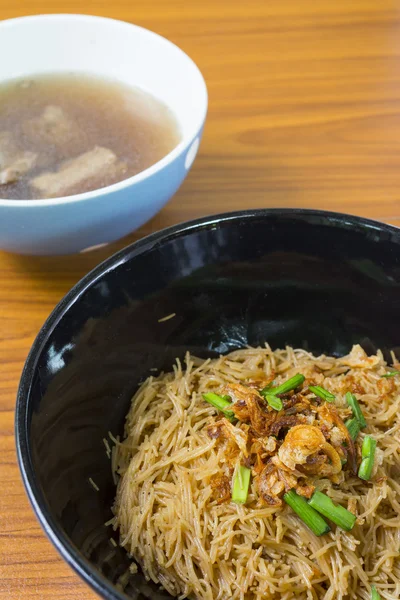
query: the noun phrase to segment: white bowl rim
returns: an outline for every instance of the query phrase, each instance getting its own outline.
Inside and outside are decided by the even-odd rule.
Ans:
[[[185,136],[174,149],[161,159],[146,169],[129,178],[108,186],[83,193],[47,199],[23,200],[0,198],[0,207],[25,208],[43,207],[83,201],[92,199],[122,190],[134,184],[144,180],[156,173],[172,162],[187,149],[194,138],[190,136]],[[104,21],[117,24],[123,27],[144,31],[149,37],[158,38],[168,45],[172,46],[185,56],[198,74],[203,87],[205,99],[203,111],[195,129],[199,131],[206,118],[208,103],[207,87],[203,75],[194,61],[178,46],[166,38],[148,29],[123,20],[100,16],[75,13],[51,13],[45,14],[28,15],[4,20],[0,22],[0,30],[14,23],[23,21],[62,20],[66,18],[93,21]]]

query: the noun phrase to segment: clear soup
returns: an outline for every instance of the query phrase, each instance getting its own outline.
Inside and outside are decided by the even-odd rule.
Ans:
[[[161,159],[176,147],[181,138],[177,121],[169,108],[151,95],[137,88],[133,88],[120,83],[82,74],[50,74],[9,81],[0,85],[0,199],[38,199],[67,196],[102,188],[130,177],[146,169]]]

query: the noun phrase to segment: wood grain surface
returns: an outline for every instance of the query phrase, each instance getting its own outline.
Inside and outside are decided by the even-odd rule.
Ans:
[[[139,237],[166,226],[206,214],[250,207],[316,207],[352,213],[400,224],[400,3],[386,0],[338,0],[318,3],[314,0],[152,0],[116,0],[106,3],[101,0],[26,0],[0,0],[0,19],[40,12],[83,12],[120,18],[157,31],[182,47],[200,66],[209,87],[209,114],[201,151],[184,185],[160,214],[140,230],[120,242],[91,254],[58,258],[32,258],[0,253],[0,599],[62,599],[87,600],[95,596],[60,558],[42,532],[26,499],[16,462],[13,431],[15,397],[22,366],[34,338],[46,317],[71,286],[102,260]]]

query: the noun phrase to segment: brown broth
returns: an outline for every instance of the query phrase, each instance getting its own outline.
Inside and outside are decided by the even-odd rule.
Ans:
[[[177,123],[170,109],[148,93],[116,82],[79,74],[50,74],[10,81],[0,85],[0,198],[20,200],[71,195],[101,188],[135,175],[158,161],[175,148],[181,139]]]

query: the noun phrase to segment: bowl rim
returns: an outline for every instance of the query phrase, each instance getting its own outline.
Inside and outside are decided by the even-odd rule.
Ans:
[[[74,13],[51,13],[47,14],[30,15],[6,19],[0,22],[0,30],[23,22],[48,21],[54,20],[61,21],[68,19],[95,22],[107,22],[109,25],[142,32],[151,39],[155,39],[168,46],[174,47],[189,63],[193,71],[197,73],[201,90],[204,97],[204,105],[199,113],[199,117],[194,122],[192,133],[183,137],[177,145],[171,151],[158,161],[142,171],[133,176],[108,186],[90,191],[77,194],[46,199],[26,200],[28,199],[16,200],[0,197],[0,207],[11,207],[17,209],[51,206],[96,199],[100,197],[111,193],[118,192],[135,184],[145,180],[169,165],[186,151],[196,138],[199,138],[206,119],[208,107],[208,93],[205,79],[196,63],[187,53],[174,43],[160,34],[141,26],[122,20],[107,17]],[[179,115],[175,115],[177,121],[179,126]]]
[[[128,596],[121,592],[86,559],[75,546],[51,514],[36,478],[31,459],[29,439],[28,416],[33,375],[37,367],[38,360],[48,339],[69,308],[101,277],[131,259],[156,246],[175,238],[198,230],[209,229],[223,223],[235,221],[239,224],[244,220],[248,220],[280,216],[286,218],[314,217],[319,220],[325,220],[326,224],[339,224],[351,228],[355,226],[368,230],[383,232],[394,234],[400,239],[400,228],[389,224],[364,217],[337,212],[312,209],[294,208],[260,208],[215,214],[187,221],[162,229],[136,241],[115,253],[99,264],[74,285],[55,307],[42,326],[28,354],[22,373],[17,393],[15,416],[15,439],[18,463],[24,486],[34,512],[42,528],[61,556],[84,581],[98,594],[106,600],[129,600]]]

